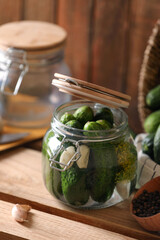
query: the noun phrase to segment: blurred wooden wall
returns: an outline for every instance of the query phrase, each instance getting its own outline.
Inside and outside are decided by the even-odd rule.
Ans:
[[[132,96],[131,104],[127,112],[129,116],[129,123],[133,130],[137,133],[142,131],[137,109],[137,104],[138,86],[139,74],[144,52],[147,42],[155,23],[160,16],[160,0],[99,0],[12,0],[0,0],[0,25],[10,21],[25,20],[41,20],[55,23],[65,28],[68,33],[68,39],[66,49],[66,61],[69,65],[72,71],[72,76],[98,84],[126,93]]]

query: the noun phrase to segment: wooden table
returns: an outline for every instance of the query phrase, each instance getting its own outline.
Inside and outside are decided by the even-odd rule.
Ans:
[[[0,240],[24,240],[28,239],[39,240],[55,240],[59,239],[90,240],[94,239],[97,240],[101,239],[116,240],[129,240],[134,239],[149,240],[160,239],[160,235],[143,230],[139,224],[134,220],[129,211],[130,203],[130,199],[109,208],[97,210],[77,210],[64,205],[50,195],[43,184],[41,164],[41,140],[39,140],[16,148],[1,152],[0,159],[0,236]],[[28,221],[21,223],[16,222],[11,215],[11,209],[15,203],[25,204],[29,204],[32,208],[28,216]]]

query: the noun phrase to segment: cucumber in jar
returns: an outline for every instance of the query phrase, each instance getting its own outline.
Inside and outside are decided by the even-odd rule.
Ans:
[[[112,195],[114,190],[115,184],[116,169],[117,161],[117,157],[114,144],[104,142],[100,142],[96,142],[90,143],[90,153],[89,168],[89,172],[87,182],[90,193],[91,196],[94,201],[103,203],[104,202],[108,200]],[[84,130],[89,132],[87,132],[83,133],[89,137],[101,136],[99,135],[103,133],[97,132],[97,130],[103,130],[102,126],[99,123],[91,121],[93,122],[87,122],[84,127]]]
[[[92,199],[95,201],[102,203],[110,199],[113,193],[115,186],[116,167],[117,165],[117,157],[114,145],[107,143],[103,143],[103,145],[99,143],[99,148],[97,143],[95,146],[96,146],[94,149],[93,145],[92,145],[90,157],[90,173],[88,176],[88,185]]]
[[[64,124],[66,124],[68,121],[75,120],[75,117],[70,113],[66,112],[61,116],[60,121],[61,122]]]
[[[105,120],[111,124],[111,126],[113,126],[114,120],[112,111],[108,108],[106,107],[101,107],[103,108],[99,108],[96,113],[94,119],[95,121],[103,119],[104,120]]]
[[[86,186],[86,172],[87,170],[83,168],[81,169],[78,167],[76,163],[74,163],[70,168],[65,171],[61,173],[62,189],[62,191],[67,202],[72,205],[79,206],[86,204],[89,198],[89,192]]]
[[[92,108],[91,108],[88,106],[82,106],[80,107],[75,111],[73,115],[77,121],[78,120],[83,126],[86,122],[91,121],[92,121],[94,116],[94,114]]]
[[[55,197],[59,198],[62,196],[61,179],[61,173],[55,169],[50,167],[50,159],[52,155],[53,149],[52,150],[53,145],[51,142],[54,137],[55,139],[54,133],[51,129],[47,131],[43,140],[42,149],[42,158],[43,172],[43,176],[46,187],[51,194],[57,196]],[[58,157],[56,160],[60,159],[59,158],[59,155]]]

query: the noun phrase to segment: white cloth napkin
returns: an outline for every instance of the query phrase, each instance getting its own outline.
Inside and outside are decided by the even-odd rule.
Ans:
[[[137,135],[134,142],[137,149],[138,159],[137,179],[137,183],[136,188],[140,188],[142,186],[147,182],[152,179],[158,176],[160,176],[160,165],[156,163],[147,155],[142,152],[142,147],[141,149],[142,142],[145,136],[147,136],[147,134],[141,134]]]

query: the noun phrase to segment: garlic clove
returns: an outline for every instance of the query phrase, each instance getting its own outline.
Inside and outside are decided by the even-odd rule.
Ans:
[[[31,208],[29,205],[23,205],[17,204],[13,206],[12,211],[12,216],[15,220],[19,222],[23,222],[26,221],[28,212],[29,210],[30,212]]]
[[[71,147],[66,148],[63,152],[60,157],[60,161],[59,161],[62,168],[66,167],[63,165],[64,163],[66,166],[75,153],[75,148],[73,146],[69,146]],[[67,168],[67,169],[71,167],[73,163],[72,161]]]
[[[89,159],[89,155],[90,151],[89,147],[85,145],[81,145],[80,148],[81,157],[78,159],[77,164],[79,168],[87,168],[88,163]]]

